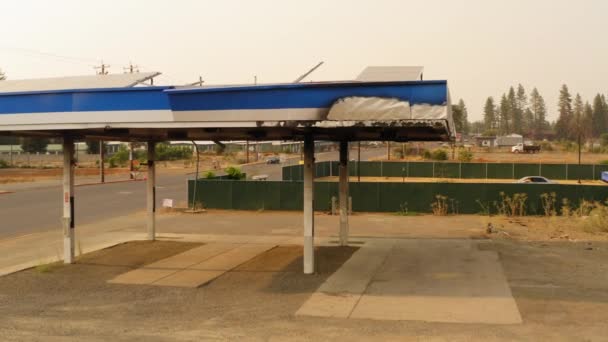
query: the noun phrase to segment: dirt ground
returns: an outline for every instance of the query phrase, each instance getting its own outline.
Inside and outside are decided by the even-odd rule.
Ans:
[[[608,341],[608,235],[584,233],[573,222],[559,218],[514,218],[462,215],[457,217],[373,215],[353,215],[353,232],[370,236],[365,230],[365,218],[394,226],[372,235],[391,236],[404,227],[412,227],[413,233],[403,232],[402,238],[423,239],[427,236],[450,239],[475,239],[480,249],[496,251],[524,323],[509,325],[436,323],[413,321],[384,321],[361,319],[298,317],[294,314],[313,292],[355,252],[357,248],[319,247],[316,254],[317,274],[308,277],[302,274],[302,250],[300,246],[278,246],[198,289],[108,284],[107,280],[127,271],[198,246],[198,244],[170,241],[128,243],[82,256],[76,264],[42,266],[0,278],[0,341],[124,341],[277,340],[335,340],[468,341]],[[251,222],[253,216],[268,218],[269,224],[260,224],[260,231],[286,225],[287,213],[209,212],[222,222],[231,217]],[[193,217],[175,213],[170,216],[174,226],[185,225],[184,220]],[[495,233],[481,234],[486,223],[492,223]],[[448,234],[450,225],[458,229],[458,237]],[[322,230],[327,215],[317,215]]]
[[[512,179],[470,179],[448,178],[415,177],[361,177],[361,182],[389,182],[398,183],[402,182],[413,183],[427,182],[446,183],[513,183],[516,181]],[[606,186],[607,183],[597,180],[582,180],[580,184],[589,185]],[[338,182],[339,178],[336,176],[331,176],[329,177],[325,177],[317,178],[318,181]],[[558,180],[557,183],[562,184],[578,184],[577,180]],[[349,182],[358,182],[359,178],[355,176],[349,178]]]
[[[0,184],[26,182],[30,182],[39,180],[56,179],[60,178],[63,174],[63,168],[49,168],[45,169],[35,168],[9,168],[7,169],[0,169]],[[95,176],[99,175],[99,168],[75,168],[75,176]],[[113,168],[111,169],[106,169],[105,174],[109,176],[112,175],[129,175],[129,170],[125,168]]]
[[[473,152],[473,162],[481,162],[536,163],[555,163],[559,164],[566,163],[578,163],[578,152],[545,151],[539,153],[531,154],[522,153],[516,154],[506,150],[497,150],[490,152],[480,151],[474,147]],[[608,160],[608,154],[583,152],[581,155],[581,163],[586,164],[596,164]],[[409,156],[405,159],[412,161],[422,161],[423,159],[418,156]],[[451,161],[452,158],[451,148],[443,148],[448,152],[448,156]],[[376,159],[379,160],[386,160],[386,156]],[[390,160],[400,160],[393,156]],[[455,157],[457,160],[458,154],[456,150]]]

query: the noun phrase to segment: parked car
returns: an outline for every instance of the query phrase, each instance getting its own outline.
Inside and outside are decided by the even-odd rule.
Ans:
[[[514,146],[511,148],[511,152],[516,153],[539,153],[541,148],[540,145],[534,145],[530,144],[518,143],[518,144]]]
[[[280,164],[280,158],[277,156],[272,156],[268,158],[267,157],[266,164]]]
[[[541,176],[526,176],[516,181],[515,183],[523,183],[542,184],[555,184],[558,182],[553,181]]]

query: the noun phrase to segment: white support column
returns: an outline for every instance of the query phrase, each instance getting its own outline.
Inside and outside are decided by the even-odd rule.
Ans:
[[[69,264],[73,263],[75,254],[75,234],[74,230],[75,226],[74,215],[74,140],[70,137],[64,137],[63,142],[63,194],[63,230],[64,252],[64,263]]]
[[[303,266],[305,275],[314,273],[314,190],[314,138],[310,135],[306,135],[304,142],[304,185],[303,204],[304,226],[304,264]]]
[[[348,245],[349,224],[348,223],[348,201],[349,193],[348,184],[349,180],[348,165],[348,141],[340,141],[339,162],[339,203],[340,225],[339,238],[341,247]]]
[[[155,241],[155,213],[156,209],[155,205],[156,199],[155,176],[155,142],[150,140],[147,144],[147,157],[148,161],[147,178],[147,224],[148,240]]]

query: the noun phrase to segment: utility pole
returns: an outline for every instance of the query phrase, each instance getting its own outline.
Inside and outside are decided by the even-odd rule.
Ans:
[[[139,73],[139,68],[137,65],[133,65],[132,62],[129,62],[129,66],[127,67],[123,67],[123,69],[124,73],[128,73],[132,74],[135,73]]]
[[[111,66],[103,63],[105,62],[101,61],[101,65],[99,66],[94,66],[94,69],[98,70],[97,73],[99,75],[106,75],[109,73],[108,68]]]

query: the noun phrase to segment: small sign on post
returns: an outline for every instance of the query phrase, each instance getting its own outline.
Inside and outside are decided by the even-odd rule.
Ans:
[[[172,208],[174,207],[174,203],[173,199],[163,199],[162,204],[163,207],[166,208]]]

